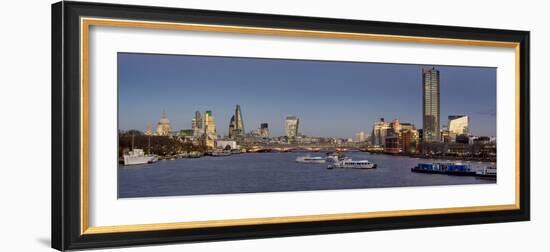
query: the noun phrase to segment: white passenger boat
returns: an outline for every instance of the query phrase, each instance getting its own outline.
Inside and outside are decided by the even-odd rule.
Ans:
[[[158,160],[156,156],[154,155],[145,155],[144,151],[141,149],[135,149],[122,156],[123,157],[124,165],[134,165],[152,163],[157,161]]]
[[[480,171],[476,172],[475,176],[479,178],[490,179],[496,179],[497,177],[497,170],[496,166],[489,166]]]
[[[298,157],[296,158],[296,162],[301,163],[324,163],[326,162],[325,158],[321,157],[301,156],[303,157]]]
[[[360,160],[344,159],[346,160],[341,160],[333,163],[328,166],[328,169],[339,168],[364,169],[373,169],[377,167],[377,165],[368,161],[369,160]]]
[[[326,160],[327,162],[331,162],[332,163],[344,160],[349,158],[345,156],[346,155],[340,152],[329,152],[328,154],[327,152]]]
[[[158,161],[158,157],[155,155],[148,154],[146,155],[143,149],[134,149],[134,135],[132,135],[132,145],[131,143],[132,150],[127,153],[123,155],[123,163],[125,166],[128,165],[135,165],[153,163]],[[150,135],[149,137],[149,153],[150,151]]]
[[[332,163],[337,162],[341,159],[336,155],[329,155],[326,157],[326,161]]]

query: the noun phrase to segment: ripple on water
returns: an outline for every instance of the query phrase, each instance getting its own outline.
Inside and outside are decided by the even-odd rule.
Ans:
[[[139,165],[126,167],[119,164],[118,173],[118,193],[120,198],[219,194],[321,190],[421,186],[475,184],[496,183],[496,181],[486,180],[469,177],[414,173],[409,170],[418,163],[427,162],[444,162],[448,160],[430,160],[400,156],[395,156],[354,152],[346,153],[352,159],[366,159],[377,164],[379,168],[369,170],[347,169],[326,169],[328,164],[304,164],[295,162],[295,158],[307,153],[248,153],[222,157],[208,157],[160,161],[153,164]],[[477,170],[482,169],[491,163],[460,161]],[[321,156],[326,154],[320,153],[310,153],[311,156]]]

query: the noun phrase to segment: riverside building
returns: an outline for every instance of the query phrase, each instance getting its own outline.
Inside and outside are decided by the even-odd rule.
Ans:
[[[385,122],[384,118],[380,118],[380,121],[374,123],[373,128],[373,130],[371,134],[371,140],[373,145],[378,146],[385,146],[386,142],[385,140],[389,130],[392,130],[392,126],[389,122]]]

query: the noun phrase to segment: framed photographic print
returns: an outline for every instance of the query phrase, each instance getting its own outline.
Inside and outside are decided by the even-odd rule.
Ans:
[[[63,250],[161,243],[206,241],[473,224],[529,220],[529,32],[505,30],[350,20],[77,2],[62,2],[52,5],[52,248]]]

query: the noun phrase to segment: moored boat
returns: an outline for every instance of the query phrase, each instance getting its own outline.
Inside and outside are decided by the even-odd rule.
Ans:
[[[489,166],[487,167],[486,167],[481,171],[476,172],[475,176],[479,178],[490,179],[496,179],[497,177],[497,171],[496,166]]]
[[[331,152],[327,153],[326,161],[329,162],[336,162],[341,161],[346,159],[346,157],[343,153],[339,152]]]
[[[227,150],[216,150],[212,152],[212,156],[228,156],[232,154],[231,151]]]
[[[321,157],[316,157],[318,156],[313,157],[309,156],[301,156],[296,158],[296,162],[301,163],[324,163],[326,162],[325,158]]]
[[[132,140],[131,144],[132,150],[124,154],[122,158],[123,163],[125,166],[130,165],[135,165],[153,163],[158,161],[158,157],[155,155],[151,155],[150,152],[150,136],[149,139],[149,154],[146,155],[143,149],[134,149],[134,135],[132,135]]]
[[[123,161],[124,165],[134,165],[152,163],[157,161],[158,160],[157,156],[153,155],[145,155],[144,151],[141,149],[135,149],[131,151],[130,151],[126,154],[123,155]]]
[[[340,160],[333,163],[328,166],[328,169],[339,168],[363,169],[373,169],[377,167],[377,165],[367,160],[361,160],[343,159],[345,160]]]
[[[477,173],[471,169],[468,165],[457,163],[420,163],[415,167],[411,168],[412,173],[413,172],[423,173],[442,174],[462,176],[473,176]]]
[[[195,151],[191,151],[193,152],[189,152],[187,155],[187,158],[199,158],[203,156],[204,154],[201,152]]]

